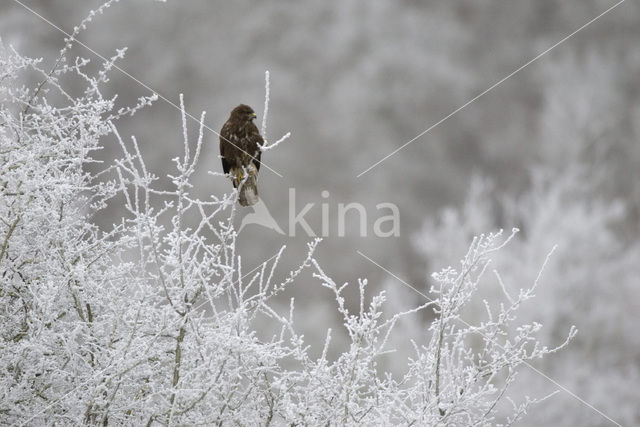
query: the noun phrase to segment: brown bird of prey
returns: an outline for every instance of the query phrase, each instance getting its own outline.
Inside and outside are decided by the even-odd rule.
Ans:
[[[257,117],[252,108],[247,105],[241,104],[233,109],[228,120],[223,126],[220,133],[220,152],[224,174],[229,174],[235,188],[239,187],[239,203],[243,206],[252,206],[258,202],[257,176],[260,167],[261,147],[263,140],[253,120]]]

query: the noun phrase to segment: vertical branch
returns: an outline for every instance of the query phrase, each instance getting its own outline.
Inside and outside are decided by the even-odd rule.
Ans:
[[[189,301],[185,278],[185,261],[183,251],[183,233],[182,226],[184,213],[187,208],[184,206],[185,196],[184,192],[187,185],[188,177],[190,170],[189,164],[190,158],[186,119],[186,111],[184,105],[183,95],[181,93],[180,98],[180,106],[182,115],[182,119],[184,146],[185,153],[183,163],[177,165],[181,175],[174,180],[178,187],[177,194],[178,198],[176,210],[177,219],[174,223],[177,241],[175,243],[177,250],[180,286],[184,294],[182,298],[185,304],[184,312],[181,314],[183,321],[178,333],[176,341],[173,373],[172,380],[172,392],[170,398],[170,405],[171,405],[169,421],[174,411],[178,382],[179,383],[180,378],[180,373],[182,358],[182,346],[186,333],[186,325],[188,321],[188,315],[192,306],[192,301]]]
[[[445,412],[440,406],[440,378],[441,356],[442,347],[443,343],[444,331],[444,309],[441,304],[440,307],[439,332],[436,353],[435,385],[436,405],[438,409],[440,416],[444,416]]]
[[[268,111],[270,98],[270,75],[268,69],[265,73],[265,95],[264,110],[262,119],[261,132],[264,142],[260,148],[262,152],[263,151],[269,150],[274,148],[287,139],[291,136],[290,132],[287,133],[274,143],[273,144],[269,144],[266,134],[267,126]]]
[[[174,360],[174,364],[172,382],[172,389],[170,399],[169,398],[170,407],[168,421],[169,419],[168,425],[170,425],[174,411],[177,392],[177,388],[180,378],[180,374],[182,358],[182,346],[186,333],[187,314],[185,313],[184,317],[184,322],[180,328],[178,336],[176,338],[176,342]]]
[[[11,225],[5,238],[3,242],[2,247],[0,251],[0,263],[4,257],[10,239],[17,226],[18,222],[19,224],[20,217],[18,216]]]
[[[185,153],[184,154],[184,162],[185,166],[188,162],[190,157],[190,152],[188,142],[188,138],[186,120],[186,112],[184,104],[184,98],[182,92],[179,97],[183,131],[183,140]]]
[[[265,146],[268,145],[267,142],[266,134],[267,120],[269,103],[270,95],[270,77],[268,69],[265,73],[265,93],[264,110],[262,120],[261,130],[261,134],[263,137]]]
[[[182,357],[182,344],[184,340],[186,332],[185,326],[184,325],[180,328],[178,337],[176,339],[176,343],[174,365],[173,375],[172,382],[173,391],[170,398],[170,402],[173,407],[175,399],[176,393],[175,387],[176,388],[180,378],[180,369]]]

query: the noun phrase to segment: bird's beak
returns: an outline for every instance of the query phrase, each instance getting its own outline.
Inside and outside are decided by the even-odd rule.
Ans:
[[[252,119],[255,119],[257,117],[256,113],[252,113],[251,116]]]

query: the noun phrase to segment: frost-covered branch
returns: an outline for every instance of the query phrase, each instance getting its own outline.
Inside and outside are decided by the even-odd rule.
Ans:
[[[269,143],[267,137],[266,133],[267,127],[267,121],[269,105],[270,97],[270,75],[268,69],[265,73],[265,95],[263,117],[262,116],[261,134],[263,138],[264,142],[260,147],[261,151],[267,151],[275,148],[281,143],[288,139],[291,135],[290,131],[284,135],[274,143]]]

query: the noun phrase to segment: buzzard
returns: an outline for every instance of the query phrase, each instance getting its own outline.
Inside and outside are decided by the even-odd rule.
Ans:
[[[223,126],[220,133],[220,152],[224,174],[229,174],[235,188],[239,188],[239,203],[243,206],[252,206],[258,202],[257,177],[260,166],[261,151],[260,147],[263,143],[263,139],[253,121],[257,116],[250,106],[242,104],[233,109],[228,120]]]

